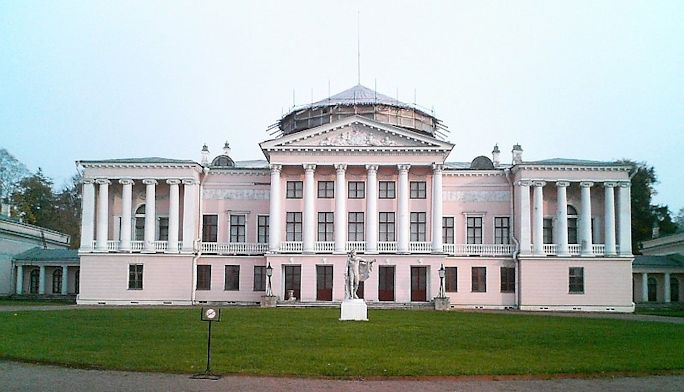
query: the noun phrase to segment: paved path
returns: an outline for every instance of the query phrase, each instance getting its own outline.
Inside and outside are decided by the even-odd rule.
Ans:
[[[298,392],[321,391],[356,391],[391,392],[414,391],[426,392],[447,391],[515,391],[550,392],[599,391],[603,392],[684,391],[684,376],[659,376],[632,378],[628,377],[587,379],[515,380],[442,379],[414,380],[332,380],[289,378],[232,376],[224,377],[217,381],[191,379],[184,375],[72,369],[7,361],[0,361],[0,390],[5,392],[44,391],[64,392],[149,391],[294,391]]]

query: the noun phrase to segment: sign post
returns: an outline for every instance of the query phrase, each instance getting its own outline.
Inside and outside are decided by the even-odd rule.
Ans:
[[[210,308],[201,308],[201,321],[208,321],[207,349],[207,361],[206,368],[204,373],[195,374],[190,378],[197,379],[208,379],[217,380],[222,377],[211,373],[211,336],[212,322],[220,322],[220,309],[216,308],[208,307]]]

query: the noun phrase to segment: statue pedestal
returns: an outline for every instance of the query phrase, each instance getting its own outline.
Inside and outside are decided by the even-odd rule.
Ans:
[[[277,300],[277,296],[262,296],[261,299],[260,306],[263,308],[267,308],[276,307]]]
[[[435,296],[434,301],[435,310],[440,311],[446,311],[450,310],[450,301],[449,297],[436,297]]]
[[[367,314],[367,305],[363,299],[345,299],[341,305],[341,313],[340,320],[368,321]]]

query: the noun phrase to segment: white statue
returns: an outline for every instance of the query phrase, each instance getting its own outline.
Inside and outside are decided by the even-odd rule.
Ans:
[[[347,265],[347,269],[345,277],[345,299],[358,299],[357,291],[359,286],[359,282],[367,280],[372,270],[372,266],[376,259],[369,261],[358,257],[355,250],[353,250],[348,254]]]

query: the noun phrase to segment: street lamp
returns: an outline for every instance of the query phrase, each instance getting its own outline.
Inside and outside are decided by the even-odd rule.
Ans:
[[[439,297],[442,298],[446,297],[444,285],[444,281],[446,273],[446,271],[443,264],[441,264],[441,266],[439,270],[440,286],[439,293]]]
[[[269,261],[267,268],[266,266],[266,272],[268,280],[267,285],[266,296],[271,297],[273,296],[271,284],[271,278],[273,273],[273,269],[271,266]]]

